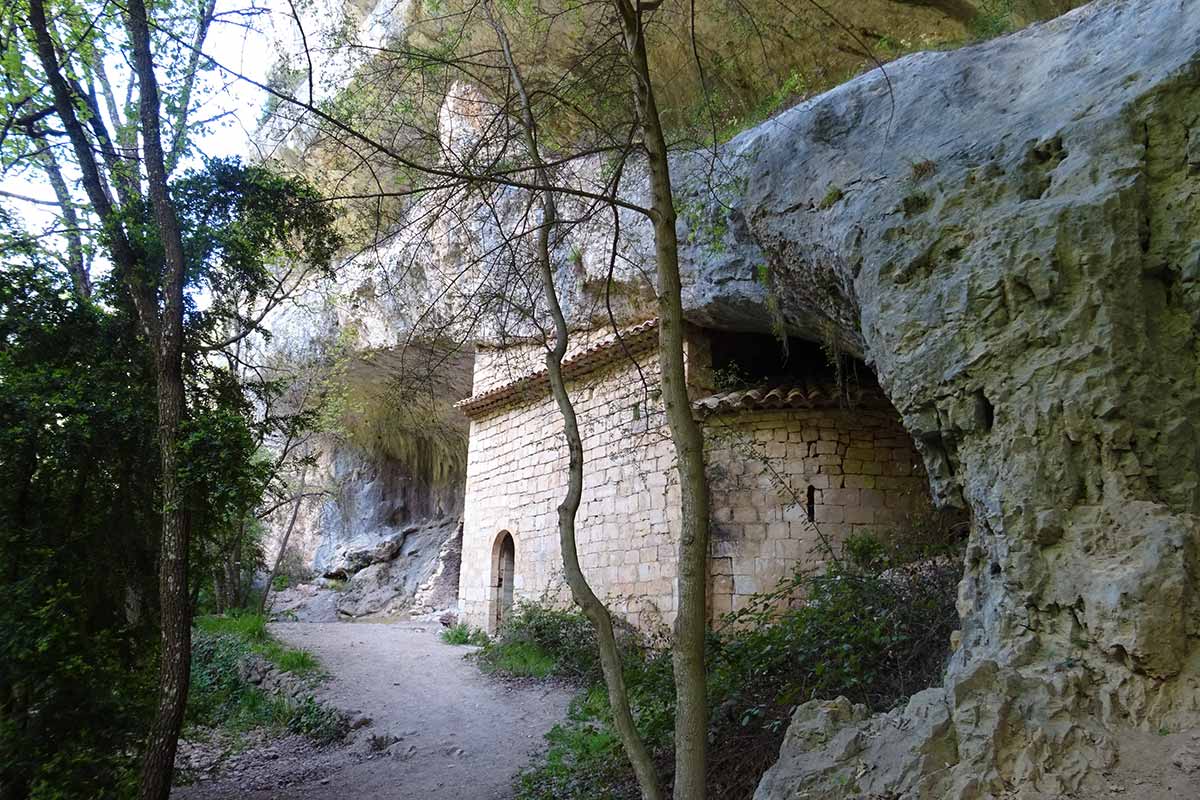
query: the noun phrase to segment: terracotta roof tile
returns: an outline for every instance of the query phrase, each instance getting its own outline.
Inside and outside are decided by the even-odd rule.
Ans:
[[[806,382],[772,384],[746,389],[717,393],[693,402],[694,411],[698,417],[743,411],[791,408],[815,408],[875,406],[883,402],[883,396],[873,388],[853,387],[844,394],[833,384],[819,384]]]

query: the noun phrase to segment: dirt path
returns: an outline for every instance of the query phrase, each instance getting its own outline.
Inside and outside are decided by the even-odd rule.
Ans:
[[[331,676],[316,693],[318,699],[350,714],[370,717],[371,723],[352,733],[348,745],[318,750],[297,737],[261,743],[230,759],[219,778],[175,790],[172,800],[223,800],[236,797],[257,800],[285,800],[342,795],[364,800],[500,800],[510,796],[511,778],[542,745],[544,733],[564,716],[571,693],[555,686],[515,687],[492,680],[462,658],[468,649],[442,644],[437,635],[438,626],[417,624],[281,623],[270,626],[273,633],[288,644],[312,651]]]

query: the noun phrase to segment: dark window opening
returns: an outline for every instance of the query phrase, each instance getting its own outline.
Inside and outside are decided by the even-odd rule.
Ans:
[[[830,352],[822,344],[790,336],[785,344],[777,337],[770,334],[734,332],[711,330],[710,335],[712,366],[716,391],[730,391],[770,384],[803,383],[837,383],[839,378],[859,385],[874,381],[870,371],[858,361],[846,355],[841,356],[842,368],[840,377],[836,364],[831,363]]]
[[[815,497],[816,491],[814,486],[809,485],[807,489],[807,518],[809,522],[815,522]]]

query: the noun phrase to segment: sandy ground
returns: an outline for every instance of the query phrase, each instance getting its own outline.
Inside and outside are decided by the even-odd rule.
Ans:
[[[315,694],[321,700],[354,716],[370,718],[370,723],[352,733],[348,744],[318,749],[299,737],[255,742],[242,752],[225,758],[217,775],[173,791],[172,800],[288,800],[339,795],[364,800],[501,800],[510,797],[512,777],[543,744],[543,734],[564,717],[571,693],[557,686],[510,686],[487,677],[462,657],[470,649],[443,644],[438,637],[439,626],[407,622],[391,624],[275,623],[270,630],[286,643],[312,651],[331,676]]]

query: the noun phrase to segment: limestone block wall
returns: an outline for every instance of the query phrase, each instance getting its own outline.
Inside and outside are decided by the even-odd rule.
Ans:
[[[631,366],[612,367],[579,379],[569,386],[580,422],[585,451],[585,477],[582,503],[577,520],[577,536],[582,568],[599,596],[608,600],[613,610],[644,626],[672,621],[675,610],[675,548],[672,534],[679,522],[678,489],[673,467],[673,453],[659,396],[657,358],[651,352],[637,357],[647,382],[644,386]],[[565,490],[567,457],[559,414],[551,396],[474,419],[470,432],[459,609],[466,623],[494,631],[496,616],[496,543],[506,530],[515,542],[514,597],[568,602],[570,593],[563,582],[556,510]],[[483,390],[500,370],[485,362]]]
[[[807,410],[789,409],[749,411],[706,419],[706,448],[713,514],[710,612],[714,618],[743,606],[750,594],[771,589],[800,564],[816,567],[826,560],[828,547],[838,548],[851,533],[869,533],[885,536],[919,507],[930,503],[923,463],[893,410],[828,408]],[[808,519],[810,486],[813,518]]]

